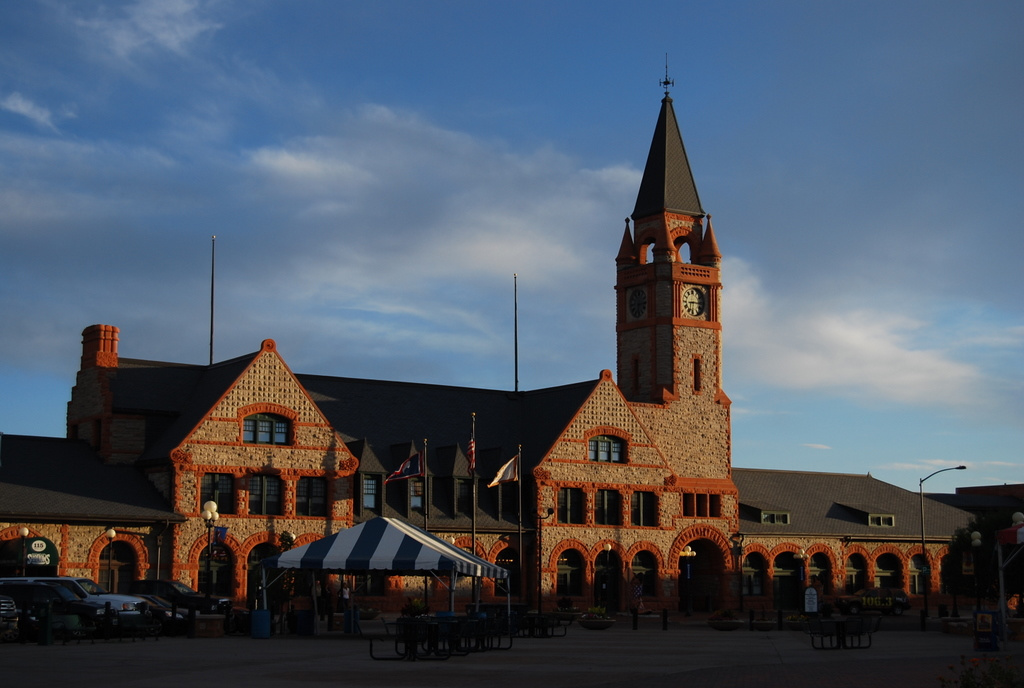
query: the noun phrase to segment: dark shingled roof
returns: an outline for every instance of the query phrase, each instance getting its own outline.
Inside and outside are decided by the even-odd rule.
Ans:
[[[162,521],[180,521],[185,520],[173,511],[147,478],[133,465],[106,465],[83,441],[2,434],[0,438],[0,521],[5,517],[16,517],[20,519],[57,520],[64,522],[97,522],[108,525]]]
[[[920,539],[920,493],[906,490],[865,475],[733,468],[733,478],[739,492],[741,507],[740,532],[759,535],[772,534],[784,535],[815,534],[849,536],[858,539]],[[929,539],[948,539],[955,531],[969,522],[971,514],[925,496],[925,528]],[[789,525],[761,523],[761,510],[790,512]],[[868,525],[868,513],[894,515],[894,527],[872,527]]]
[[[672,98],[666,95],[663,101],[632,217],[635,221],[667,210],[695,217],[703,217],[705,213],[701,204],[674,111]]]

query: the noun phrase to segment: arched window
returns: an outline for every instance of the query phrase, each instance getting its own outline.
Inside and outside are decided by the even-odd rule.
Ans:
[[[910,565],[910,592],[913,594],[923,594],[925,582],[928,576],[923,572],[927,562],[921,554],[916,554],[911,558]]]
[[[226,596],[233,596],[233,557],[229,549],[221,544],[213,544],[212,547],[203,547],[199,560],[198,591],[204,594],[208,592],[213,595]],[[207,557],[212,549],[212,558]],[[209,585],[212,578],[212,589]]]
[[[764,558],[760,553],[754,552],[745,557],[743,565],[743,594],[749,596],[760,596],[764,594],[764,580],[766,572],[766,563]]]
[[[899,559],[895,554],[889,553],[884,553],[879,556],[875,564],[875,587],[888,587],[903,588],[903,573],[901,563]]]
[[[634,557],[631,566],[634,577],[634,586],[638,583],[641,585],[643,596],[649,596],[656,595],[657,567],[656,559],[652,553],[647,551],[640,551]],[[636,596],[635,589],[632,593]],[[639,576],[639,581],[635,580]]]
[[[243,442],[249,444],[261,444],[284,445],[290,442],[290,421],[285,417],[274,414],[255,414],[244,418],[243,423]]]
[[[262,560],[279,553],[279,549],[270,543],[262,543],[255,546],[249,553],[247,564],[247,605],[251,610],[258,605],[262,608],[263,603],[262,594]],[[284,596],[281,578],[274,579],[268,576],[268,589],[267,594],[268,602],[279,602]]]
[[[863,556],[859,554],[853,554],[847,559],[845,581],[846,579],[846,594],[852,594],[867,587],[867,569],[866,562]]]
[[[561,596],[577,596],[582,595],[583,583],[583,556],[576,550],[570,549],[565,551],[559,556],[557,566],[557,582],[556,593]]]
[[[589,459],[592,461],[618,463],[624,463],[626,459],[626,442],[622,439],[618,437],[601,435],[590,438],[589,443]]]
[[[99,577],[100,582],[107,591],[113,593],[127,593],[129,585],[135,578],[136,560],[135,550],[126,542],[115,541],[109,544],[100,552],[101,575]]]

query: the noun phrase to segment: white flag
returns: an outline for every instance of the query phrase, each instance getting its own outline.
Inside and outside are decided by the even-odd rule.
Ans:
[[[488,485],[488,487],[493,487],[502,483],[518,481],[519,477],[518,465],[519,455],[518,454],[500,468],[496,476]]]

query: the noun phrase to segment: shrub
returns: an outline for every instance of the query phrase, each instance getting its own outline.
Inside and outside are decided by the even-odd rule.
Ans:
[[[995,657],[969,658],[961,656],[960,667],[950,664],[949,669],[953,675],[951,679],[941,675],[938,679],[940,684],[944,688],[1018,688],[1024,684],[1024,674],[1016,667],[1011,657]]]

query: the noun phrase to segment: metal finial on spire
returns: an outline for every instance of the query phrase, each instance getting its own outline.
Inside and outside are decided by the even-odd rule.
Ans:
[[[668,55],[666,52],[665,63],[665,76],[663,80],[658,83],[665,89],[665,96],[668,97],[669,95],[669,87],[674,85],[674,79],[669,78],[668,63]]]

